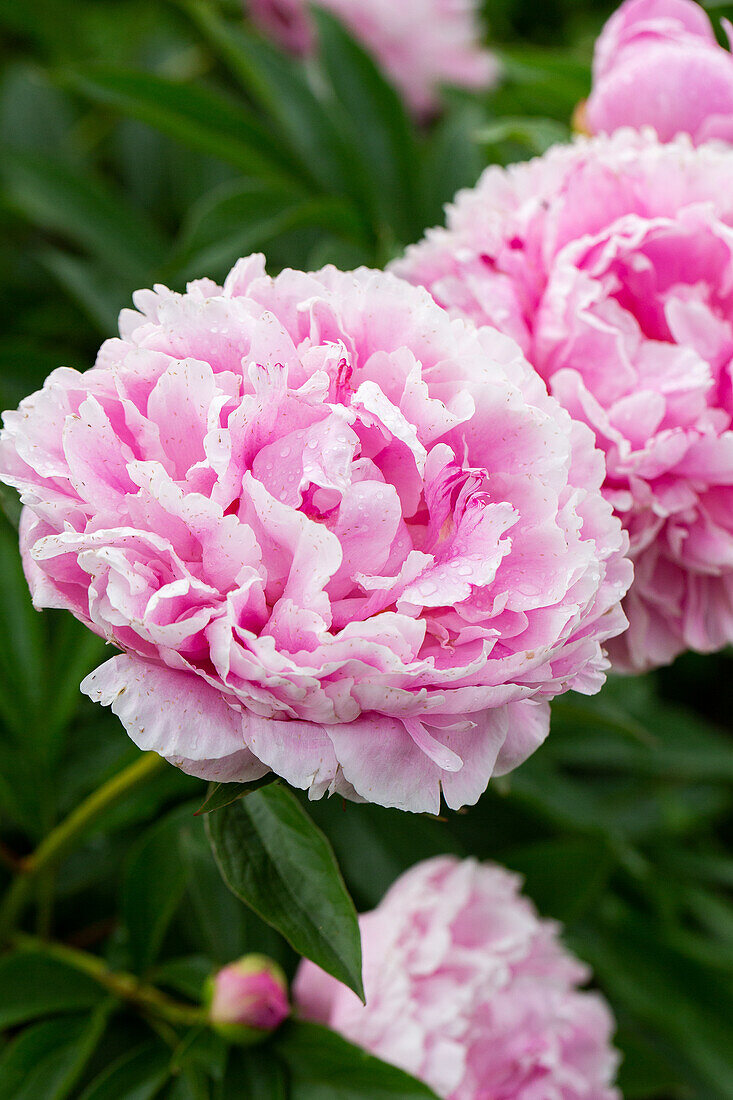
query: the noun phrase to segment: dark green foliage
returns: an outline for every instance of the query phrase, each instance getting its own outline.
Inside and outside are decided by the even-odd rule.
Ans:
[[[599,697],[557,700],[549,742],[514,775],[494,783],[475,808],[437,820],[334,800],[310,803],[278,784],[207,786],[169,767],[161,770],[88,824],[64,859],[38,876],[19,913],[25,930],[86,952],[112,970],[152,984],[185,1011],[198,1003],[208,974],[248,951],[265,952],[293,975],[296,948],[359,989],[360,959],[354,912],[375,906],[395,877],[418,860],[446,852],[497,860],[519,871],[541,912],[564,922],[566,941],[592,968],[618,1019],[626,1100],[726,1100],[733,1097],[733,747],[730,717],[731,654],[710,658],[686,657],[656,676],[610,683]],[[318,17],[319,55],[306,66],[286,58],[247,27],[236,0],[0,0],[0,406],[13,407],[59,364],[85,369],[135,288],[161,280],[176,289],[201,274],[220,279],[240,254],[266,249],[270,266],[382,265],[441,218],[441,207],[488,164],[524,159],[567,137],[573,106],[588,92],[592,39],[612,4],[604,0],[486,0],[486,13],[504,63],[505,81],[494,93],[471,97],[451,91],[446,113],[429,128],[418,130],[368,55],[329,16]],[[230,1100],[372,1100],[429,1096],[427,1089],[314,1026],[291,1022],[265,1046],[238,1050],[193,1022],[172,1026],[70,964],[10,940],[0,957],[0,1100]],[[140,757],[112,715],[79,696],[78,683],[105,655],[104,643],[63,613],[32,611],[17,552],[18,499],[3,491],[0,504],[0,892],[39,843],[89,795]],[[731,4],[709,3],[713,16],[733,14]],[[207,827],[229,886],[224,884],[207,839]]]
[[[294,794],[277,782],[208,814],[206,825],[216,859],[226,883],[235,894],[284,937],[298,953],[311,959],[363,997],[360,940],[356,914],[329,843],[302,808]]]
[[[286,1064],[291,1072],[291,1100],[362,1100],[436,1100],[434,1093],[423,1084],[419,1084],[394,1067],[388,1067],[327,1029],[311,1023],[292,1023],[285,1026],[273,1044],[276,1053]]]

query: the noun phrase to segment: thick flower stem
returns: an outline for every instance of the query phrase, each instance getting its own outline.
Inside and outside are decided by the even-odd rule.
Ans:
[[[41,873],[57,865],[73,848],[78,839],[98,817],[165,766],[164,760],[152,751],[144,754],[133,763],[96,790],[63,821],[50,832],[35,851],[23,861],[19,872],[7,893],[0,908],[0,943],[7,939],[30,894],[33,885]]]
[[[174,1000],[153,986],[143,982],[133,975],[126,972],[111,970],[103,960],[97,956],[63,944],[44,940],[24,933],[17,933],[10,938],[12,945],[22,950],[38,952],[86,974],[97,982],[114,996],[135,1006],[144,1012],[149,1013],[175,1027],[201,1026],[207,1024],[207,1017],[204,1009]]]

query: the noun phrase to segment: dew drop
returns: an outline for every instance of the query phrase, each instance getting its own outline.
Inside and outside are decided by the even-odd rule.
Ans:
[[[437,585],[432,582],[425,582],[419,586],[419,590],[421,595],[428,596],[433,595],[437,590]]]

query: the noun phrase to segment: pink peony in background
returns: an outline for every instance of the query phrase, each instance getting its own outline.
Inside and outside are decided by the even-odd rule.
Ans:
[[[596,44],[593,71],[593,89],[585,110],[585,124],[591,133],[612,132],[624,126],[639,128],[647,124],[653,126],[662,140],[669,140],[681,132],[689,133],[697,144],[715,138],[733,141],[733,56],[717,42],[708,17],[702,8],[692,0],[626,0],[608,21]],[[730,33],[730,24],[724,19],[725,30]]]
[[[519,895],[520,878],[495,865],[443,857],[417,864],[398,879],[375,910],[360,917],[366,1006],[354,993],[308,961],[302,961],[293,986],[294,1004],[305,1017],[331,1026],[350,1040],[426,1082],[445,1100],[617,1100],[621,1095],[611,1086],[619,1059],[610,1044],[614,1021],[601,995],[577,989],[591,977],[587,968],[562,948],[555,923],[539,918],[531,902]]]
[[[489,88],[497,82],[499,70],[497,59],[482,46],[477,0],[326,0],[317,0],[318,6],[333,13],[376,59],[399,90],[412,110],[420,116],[429,115],[438,106],[440,85],[444,84],[473,89]],[[297,54],[309,54],[315,46],[307,0],[249,0],[248,9],[254,21],[285,48]]]
[[[265,274],[263,257],[253,256],[236,264],[222,288],[201,279],[182,296],[161,287],[134,295],[138,312],[122,311],[119,339],[108,340],[88,373],[59,369],[6,420],[0,443],[0,475],[22,493],[21,549],[35,605],[66,608],[123,651],[87,678],[82,690],[114,711],[136,743],[207,779],[245,781],[271,770],[318,798],[327,791],[416,811],[438,811],[441,788],[449,807],[476,802],[493,774],[505,773],[528,756],[547,735],[550,699],[569,688],[591,693],[601,687],[607,662],[601,644],[626,626],[619,602],[631,581],[625,535],[599,491],[605,469],[590,432],[559,407],[509,338],[450,318],[425,291],[372,271]]]
[[[733,641],[733,412],[731,368],[733,344],[733,152],[716,145],[694,148],[687,136],[663,145],[650,133],[624,132],[553,149],[540,159],[506,170],[489,168],[475,189],[461,194],[448,212],[448,228],[433,230],[395,266],[399,273],[429,288],[438,302],[457,314],[497,326],[517,339],[560,403],[592,428],[607,460],[605,494],[629,532],[636,579],[624,604],[631,628],[609,648],[618,668],[639,670],[667,663],[685,649],[711,652]]]

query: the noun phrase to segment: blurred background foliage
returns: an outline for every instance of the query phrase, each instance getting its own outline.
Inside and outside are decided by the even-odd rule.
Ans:
[[[448,92],[446,113],[429,128],[418,132],[369,58],[326,16],[319,17],[320,54],[303,66],[285,57],[246,27],[238,0],[0,0],[0,407],[13,407],[57,365],[86,368],[134,289],[160,280],[177,289],[199,274],[220,278],[239,255],[266,249],[271,267],[382,264],[436,221],[456,189],[473,183],[484,165],[526,158],[567,137],[572,107],[587,93],[593,38],[614,4],[585,0],[486,0],[485,10],[506,75],[500,88],[482,98]],[[331,800],[307,807],[331,840],[358,908],[374,906],[397,874],[418,859],[446,850],[500,861],[522,872],[539,910],[564,922],[568,944],[591,965],[618,1018],[624,1095],[631,1100],[713,1100],[733,1097],[733,747],[730,712],[733,659],[728,653],[708,658],[687,657],[657,676],[611,682],[598,699],[567,697],[555,703],[550,741],[523,768],[493,785],[476,808],[438,820]],[[292,971],[296,960],[286,943],[226,891],[213,862],[196,809],[205,798],[205,785],[168,767],[97,821],[57,871],[41,877],[24,922],[29,930],[99,954],[112,965],[152,979],[175,994],[195,999],[207,972],[247,951],[265,950]],[[242,1097],[337,1096],[288,1083],[287,1051],[233,1052],[207,1034],[166,1035],[60,964],[27,950],[0,957],[0,1100]],[[0,887],[27,853],[89,793],[139,755],[113,717],[80,697],[77,684],[103,657],[104,645],[63,613],[32,611],[17,554],[16,503],[7,497],[0,531],[0,620]],[[712,14],[731,15],[730,5],[708,4]]]

